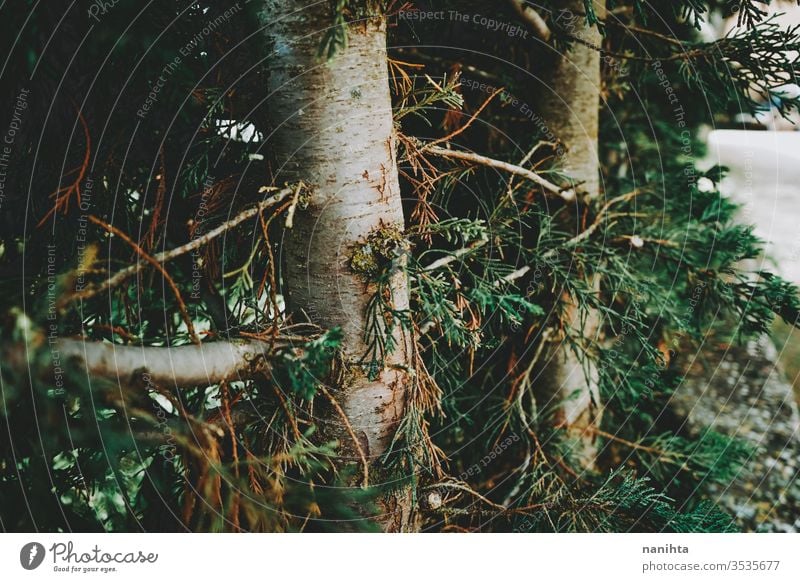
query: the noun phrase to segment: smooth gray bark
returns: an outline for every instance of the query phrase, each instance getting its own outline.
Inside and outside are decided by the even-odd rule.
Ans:
[[[128,346],[96,341],[85,341],[80,339],[60,338],[52,345],[53,354],[62,362],[77,364],[87,371],[90,377],[107,379],[124,385],[142,382],[143,377],[148,379],[154,384],[168,388],[175,387],[180,388],[212,385],[227,380],[247,379],[267,369],[269,355],[272,349],[269,343],[254,341],[225,341],[175,347],[154,347]]]
[[[548,88],[543,89],[539,105],[541,115],[550,130],[563,145],[566,152],[561,164],[563,170],[574,182],[576,192],[584,201],[600,197],[598,141],[601,76],[601,53],[593,47],[600,47],[603,40],[597,28],[583,25],[584,0],[565,0],[555,14],[564,18],[560,25],[567,27],[569,33],[587,43],[575,42],[569,51],[559,57]],[[566,426],[581,430],[596,421],[600,403],[597,368],[588,358],[584,363],[566,342],[555,343],[549,351],[543,377],[550,398],[562,402],[558,420]],[[570,297],[566,296],[561,300],[566,303],[567,334],[594,340],[599,324],[598,315],[592,311],[587,318],[580,318]],[[584,437],[585,451],[581,452],[587,466],[592,464],[592,436],[587,433]],[[595,11],[600,20],[605,17],[605,0],[594,1]]]
[[[398,348],[386,357],[385,365],[375,379],[368,378],[361,362],[368,350],[365,335],[368,302],[375,291],[349,264],[354,250],[371,233],[383,227],[403,228],[404,223],[395,153],[395,141],[387,65],[385,19],[377,16],[348,26],[348,44],[327,62],[317,56],[324,34],[334,22],[327,2],[310,5],[302,0],[266,0],[262,16],[269,43],[268,109],[272,128],[267,140],[276,184],[303,181],[313,189],[308,206],[295,214],[293,225],[281,241],[282,275],[288,293],[287,306],[295,321],[307,319],[324,328],[340,327],[343,331],[344,380],[333,392],[359,441],[360,448],[370,461],[385,453],[403,413],[406,395],[408,347],[403,334],[395,333]],[[360,454],[346,426],[333,410],[326,410],[319,420],[326,435],[338,438],[344,456],[356,459]],[[408,309],[408,288],[404,271],[398,268],[390,283],[390,302],[396,310]],[[387,529],[403,529],[409,505],[400,501],[389,510]]]
[[[598,142],[601,72],[600,52],[594,48],[602,46],[602,38],[596,26],[588,27],[580,15],[584,13],[584,0],[566,0],[556,9],[555,16],[567,32],[581,41],[575,41],[570,50],[558,57],[555,69],[549,77],[548,89],[543,89],[539,102],[540,113],[550,130],[565,147],[566,153],[562,166],[564,173],[576,182],[576,190],[591,198],[596,198],[600,192],[599,175]],[[596,15],[602,19],[605,15],[605,0],[594,1]]]

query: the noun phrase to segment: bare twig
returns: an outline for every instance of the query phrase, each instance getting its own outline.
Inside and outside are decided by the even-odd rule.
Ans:
[[[153,259],[160,264],[165,263],[185,254],[189,253],[207,244],[214,239],[263,211],[281,202],[294,192],[294,188],[286,187],[257,205],[247,209],[236,216],[204,234],[179,247],[153,255]],[[118,272],[98,285],[89,287],[66,298],[62,304],[79,299],[88,299],[110,288],[114,288],[135,274],[141,269],[142,265],[138,263]]]
[[[632,60],[644,62],[666,62],[678,60],[690,60],[704,55],[709,53],[708,47],[699,47],[681,52],[675,52],[667,56],[660,57],[656,56],[646,56],[631,54],[623,54],[609,51],[586,40],[576,35],[570,34],[565,34],[573,41],[586,47],[608,56],[624,60]],[[711,43],[710,46],[716,43]]]
[[[292,199],[291,205],[290,205],[286,215],[285,224],[285,229],[292,229],[293,225],[293,221],[296,209],[299,202],[299,198],[301,193],[307,186],[302,182],[298,182],[295,189]]]
[[[272,317],[273,321],[272,330],[272,335],[273,339],[277,337],[279,320],[278,315],[280,311],[277,295],[277,281],[274,255],[269,235],[269,227],[272,220],[282,211],[279,208],[278,212],[272,214],[269,219],[265,219],[263,213],[259,213],[259,221],[261,225],[264,243],[268,256],[269,263],[263,279],[256,296],[260,298],[268,277],[270,287],[269,296],[273,311]],[[292,203],[286,203],[284,207],[290,204],[289,213],[293,214],[298,198],[300,190],[299,184]],[[287,221],[286,228],[292,228],[288,216]]]
[[[91,154],[91,138],[87,123],[82,113],[78,110],[78,118],[82,126],[86,143],[84,157],[82,164],[65,175],[69,175],[77,171],[78,175],[74,182],[68,186],[59,188],[50,196],[54,198],[53,206],[37,225],[37,228],[41,227],[51,215],[55,215],[58,211],[63,209],[64,213],[68,211],[70,199],[74,192],[77,204],[80,206],[81,202],[81,196],[80,187],[88,168]]]
[[[429,272],[446,266],[456,261],[461,257],[485,245],[487,241],[485,240],[478,240],[465,247],[462,248],[455,251],[451,254],[436,260],[421,269],[425,272]]]
[[[631,449],[642,451],[657,456],[664,462],[671,462],[673,458],[678,456],[676,453],[669,451],[645,445],[622,438],[614,434],[609,433],[598,428],[595,426],[591,425],[584,428],[576,428],[573,430],[594,434],[625,446]]]
[[[509,514],[525,514],[531,511],[538,511],[549,507],[554,504],[548,503],[533,504],[521,507],[507,507],[492,501],[462,482],[452,481],[433,484],[427,487],[423,490],[431,490],[446,489],[464,492],[474,497],[493,509],[502,513]]]
[[[170,287],[176,299],[181,316],[185,323],[189,334],[192,340],[196,344],[202,343],[196,332],[191,318],[188,313],[185,303],[179,290],[175,282],[163,266],[145,251],[125,233],[119,229],[105,222],[93,215],[89,215],[89,221],[99,226],[108,232],[117,236],[133,248],[136,253],[160,272]]]
[[[426,487],[425,490],[450,489],[464,492],[469,494],[493,508],[502,512],[508,511],[508,508],[494,502],[490,500],[464,483],[451,481],[439,483]]]
[[[403,47],[394,49],[396,53],[430,64],[435,64],[445,69],[449,69],[454,65],[460,66],[462,71],[481,78],[498,83],[502,82],[501,78],[495,74],[478,68],[472,65],[464,63],[460,60],[449,59],[445,57],[437,56],[425,53],[413,48]]]
[[[602,207],[594,221],[589,227],[571,239],[565,242],[561,247],[552,249],[544,254],[541,258],[545,260],[550,258],[564,248],[571,248],[581,243],[594,233],[601,224],[604,216],[611,207],[618,203],[630,200],[639,194],[641,190],[635,190],[628,193],[615,197]]]
[[[274,392],[283,409],[287,419],[292,429],[296,441],[299,442],[302,438],[294,413],[290,410],[286,399],[281,390],[276,383],[272,383],[273,392]]]
[[[425,150],[431,148],[441,143],[449,142],[453,138],[465,131],[477,118],[480,114],[496,96],[506,89],[502,87],[495,90],[474,113],[464,125],[454,131],[443,137],[439,138],[428,144],[421,149]]]
[[[452,150],[430,145],[422,148],[422,150],[438,156],[456,159],[497,169],[507,172],[511,174],[523,177],[537,184],[547,191],[560,197],[567,202],[571,202],[575,200],[576,195],[574,189],[563,189],[534,172],[523,167],[474,153],[457,150]]]
[[[494,286],[499,288],[501,282],[505,282],[509,283],[514,281],[522,277],[530,271],[530,267],[526,265],[514,271],[503,277],[499,280],[495,282]]]

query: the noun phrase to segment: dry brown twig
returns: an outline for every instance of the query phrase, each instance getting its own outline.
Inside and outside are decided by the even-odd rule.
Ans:
[[[153,255],[152,259],[158,264],[162,264],[202,247],[229,230],[269,208],[281,202],[294,192],[294,188],[286,187],[276,192],[273,196],[246,210],[204,234],[179,247]],[[61,306],[78,299],[88,299],[106,290],[117,286],[138,272],[142,267],[142,263],[137,263],[120,271],[106,279],[102,283],[75,293],[67,297],[60,302]]]
[[[91,141],[88,126],[82,113],[78,110],[78,118],[82,126],[86,143],[84,158],[81,165],[66,173],[65,176],[78,172],[77,177],[72,184],[59,188],[50,196],[55,199],[53,206],[37,225],[37,228],[42,226],[50,216],[54,215],[60,210],[67,212],[69,207],[69,203],[73,193],[75,194],[77,204],[81,205],[81,197],[80,186],[88,169],[91,153]]]
[[[397,131],[398,142],[402,144],[406,153],[405,157],[409,163],[413,176],[399,168],[400,173],[414,186],[414,194],[417,199],[417,203],[412,211],[410,218],[421,228],[439,221],[438,216],[428,201],[429,196],[434,190],[438,181],[444,178],[449,173],[441,172],[420,150],[417,141]],[[424,237],[429,243],[432,237]]]
[[[161,171],[155,178],[158,182],[156,190],[156,195],[150,225],[139,244],[150,253],[155,245],[159,227],[162,221],[161,218],[166,196],[167,185],[165,156],[163,146],[161,147],[159,154],[161,166]]]
[[[119,229],[103,221],[94,215],[89,215],[89,221],[99,226],[108,232],[117,236],[129,245],[142,258],[160,272],[171,289],[176,299],[181,316],[186,326],[193,343],[200,345],[201,341],[194,328],[194,326],[186,308],[186,305],[178,288],[175,282],[163,266],[156,260],[146,252],[126,234]]]
[[[394,92],[398,95],[405,96],[409,94],[413,88],[413,81],[410,75],[405,71],[404,67],[415,69],[420,69],[424,68],[424,64],[411,63],[390,58],[387,59],[390,75],[390,79],[392,83]]]
[[[466,130],[476,120],[478,116],[489,104],[496,96],[505,90],[503,86],[494,91],[463,125],[454,131],[423,146],[422,150],[424,150],[442,143],[448,142]]]

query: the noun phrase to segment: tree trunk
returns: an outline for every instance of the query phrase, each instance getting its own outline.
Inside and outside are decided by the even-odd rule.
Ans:
[[[295,321],[307,319],[324,328],[340,327],[343,332],[344,381],[332,391],[348,422],[344,422],[335,409],[322,411],[319,420],[325,435],[337,438],[344,458],[374,461],[386,451],[403,413],[406,395],[408,348],[404,335],[395,330],[396,349],[385,357],[383,368],[370,378],[362,361],[369,348],[365,339],[368,303],[376,290],[350,265],[353,252],[372,232],[385,227],[403,228],[404,223],[395,153],[395,142],[387,66],[385,18],[377,16],[347,27],[348,41],[329,62],[317,57],[325,32],[331,30],[333,19],[328,2],[308,6],[304,0],[266,0],[262,15],[270,45],[268,106],[272,132],[267,139],[276,183],[303,181],[314,189],[306,209],[298,210],[281,244],[283,269],[282,277],[288,292],[287,307]],[[407,529],[410,523],[410,503],[405,493],[386,503],[386,514],[378,519],[388,531]],[[395,310],[408,309],[408,287],[402,268],[392,276],[390,301]]]
[[[539,102],[540,112],[549,129],[565,147],[566,153],[562,161],[565,174],[574,180],[577,192],[594,199],[599,195],[599,178],[598,141],[601,71],[600,52],[589,46],[600,47],[603,41],[597,26],[585,26],[583,0],[564,0],[562,9],[554,14],[555,21],[572,36],[577,38],[569,51],[559,56],[550,78],[549,89],[544,89]],[[595,14],[602,20],[605,16],[605,1],[594,0]]]
[[[539,106],[542,119],[565,148],[562,170],[574,181],[575,191],[584,200],[596,199],[600,194],[598,144],[601,73],[600,52],[576,40],[568,52],[558,57],[549,87],[543,89]],[[573,349],[563,341],[554,344],[548,355],[543,377],[550,398],[563,402],[558,419],[560,424],[582,432],[580,450],[575,452],[586,467],[591,466],[596,452],[592,443],[594,439],[590,431],[584,431],[597,421],[600,403],[597,368],[590,360],[581,362]],[[601,47],[602,38],[596,26],[585,27],[583,0],[566,0],[554,17],[557,24],[567,32],[594,47]],[[599,327],[599,315],[593,311],[582,321],[569,295],[561,298],[568,306],[566,313],[567,333],[592,341]],[[605,0],[593,2],[599,19],[605,18]]]

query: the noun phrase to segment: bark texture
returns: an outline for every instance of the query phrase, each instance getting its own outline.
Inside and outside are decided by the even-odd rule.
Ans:
[[[576,193],[586,201],[600,197],[598,142],[601,76],[601,57],[598,51],[580,42],[574,42],[572,48],[558,58],[548,88],[543,89],[539,105],[540,113],[549,130],[562,143],[566,152],[561,164],[565,174],[573,180]],[[574,350],[563,342],[556,342],[549,351],[542,379],[549,397],[562,402],[559,421],[564,425],[577,429],[584,429],[594,422],[600,411],[600,403],[597,368],[589,361],[581,363]],[[595,47],[601,47],[602,39],[597,27],[587,27],[583,22],[584,0],[565,0],[555,17],[570,34]],[[588,318],[580,319],[570,297],[561,298],[567,305],[567,332],[575,336],[593,339],[599,327],[598,314],[592,313]],[[594,455],[591,435],[585,434],[583,438],[583,450],[577,452],[587,466],[591,466]],[[605,0],[594,2],[595,12],[600,19],[605,18]]]
[[[143,376],[147,375],[152,383],[168,388],[175,387],[179,388],[214,385],[225,380],[245,379],[267,369],[269,355],[273,349],[267,342],[249,341],[236,342],[232,341],[173,347],[153,347],[127,346],[95,341],[86,341],[78,339],[61,338],[53,345],[62,360],[76,363],[86,370],[93,378],[99,377],[123,384],[140,383]],[[24,350],[17,350],[20,354],[24,354]]]
[[[404,338],[397,334],[398,348],[388,356],[377,378],[369,379],[361,362],[368,350],[365,334],[368,303],[374,291],[351,265],[352,253],[377,229],[391,226],[402,229],[404,223],[395,154],[395,143],[387,66],[385,20],[375,17],[348,27],[348,43],[328,62],[317,57],[324,34],[334,22],[327,2],[307,6],[304,0],[267,0],[262,15],[270,45],[268,109],[272,128],[268,141],[276,184],[302,180],[314,189],[307,207],[297,213],[281,244],[284,283],[288,292],[287,305],[295,320],[308,319],[324,328],[342,327],[344,339],[344,380],[333,392],[359,441],[358,445],[368,459],[374,460],[386,451],[404,410],[407,377],[405,369],[408,351]],[[356,459],[360,453],[341,418],[332,411],[326,411],[319,420],[325,434],[338,438],[344,455]],[[398,269],[390,285],[392,306],[398,310],[408,309],[408,292],[405,274]],[[403,529],[408,506],[402,502],[391,508],[387,529]]]
[[[573,43],[572,48],[558,58],[547,88],[543,90],[539,103],[540,114],[550,130],[565,147],[566,154],[562,164],[564,172],[576,182],[576,191],[591,198],[598,197],[600,190],[599,178],[598,141],[601,71],[600,52],[583,43],[598,47],[602,45],[602,38],[596,26],[588,27],[581,16],[584,12],[584,0],[564,0],[554,17],[568,33],[580,40]],[[594,2],[595,11],[599,19],[605,18],[605,0]]]

